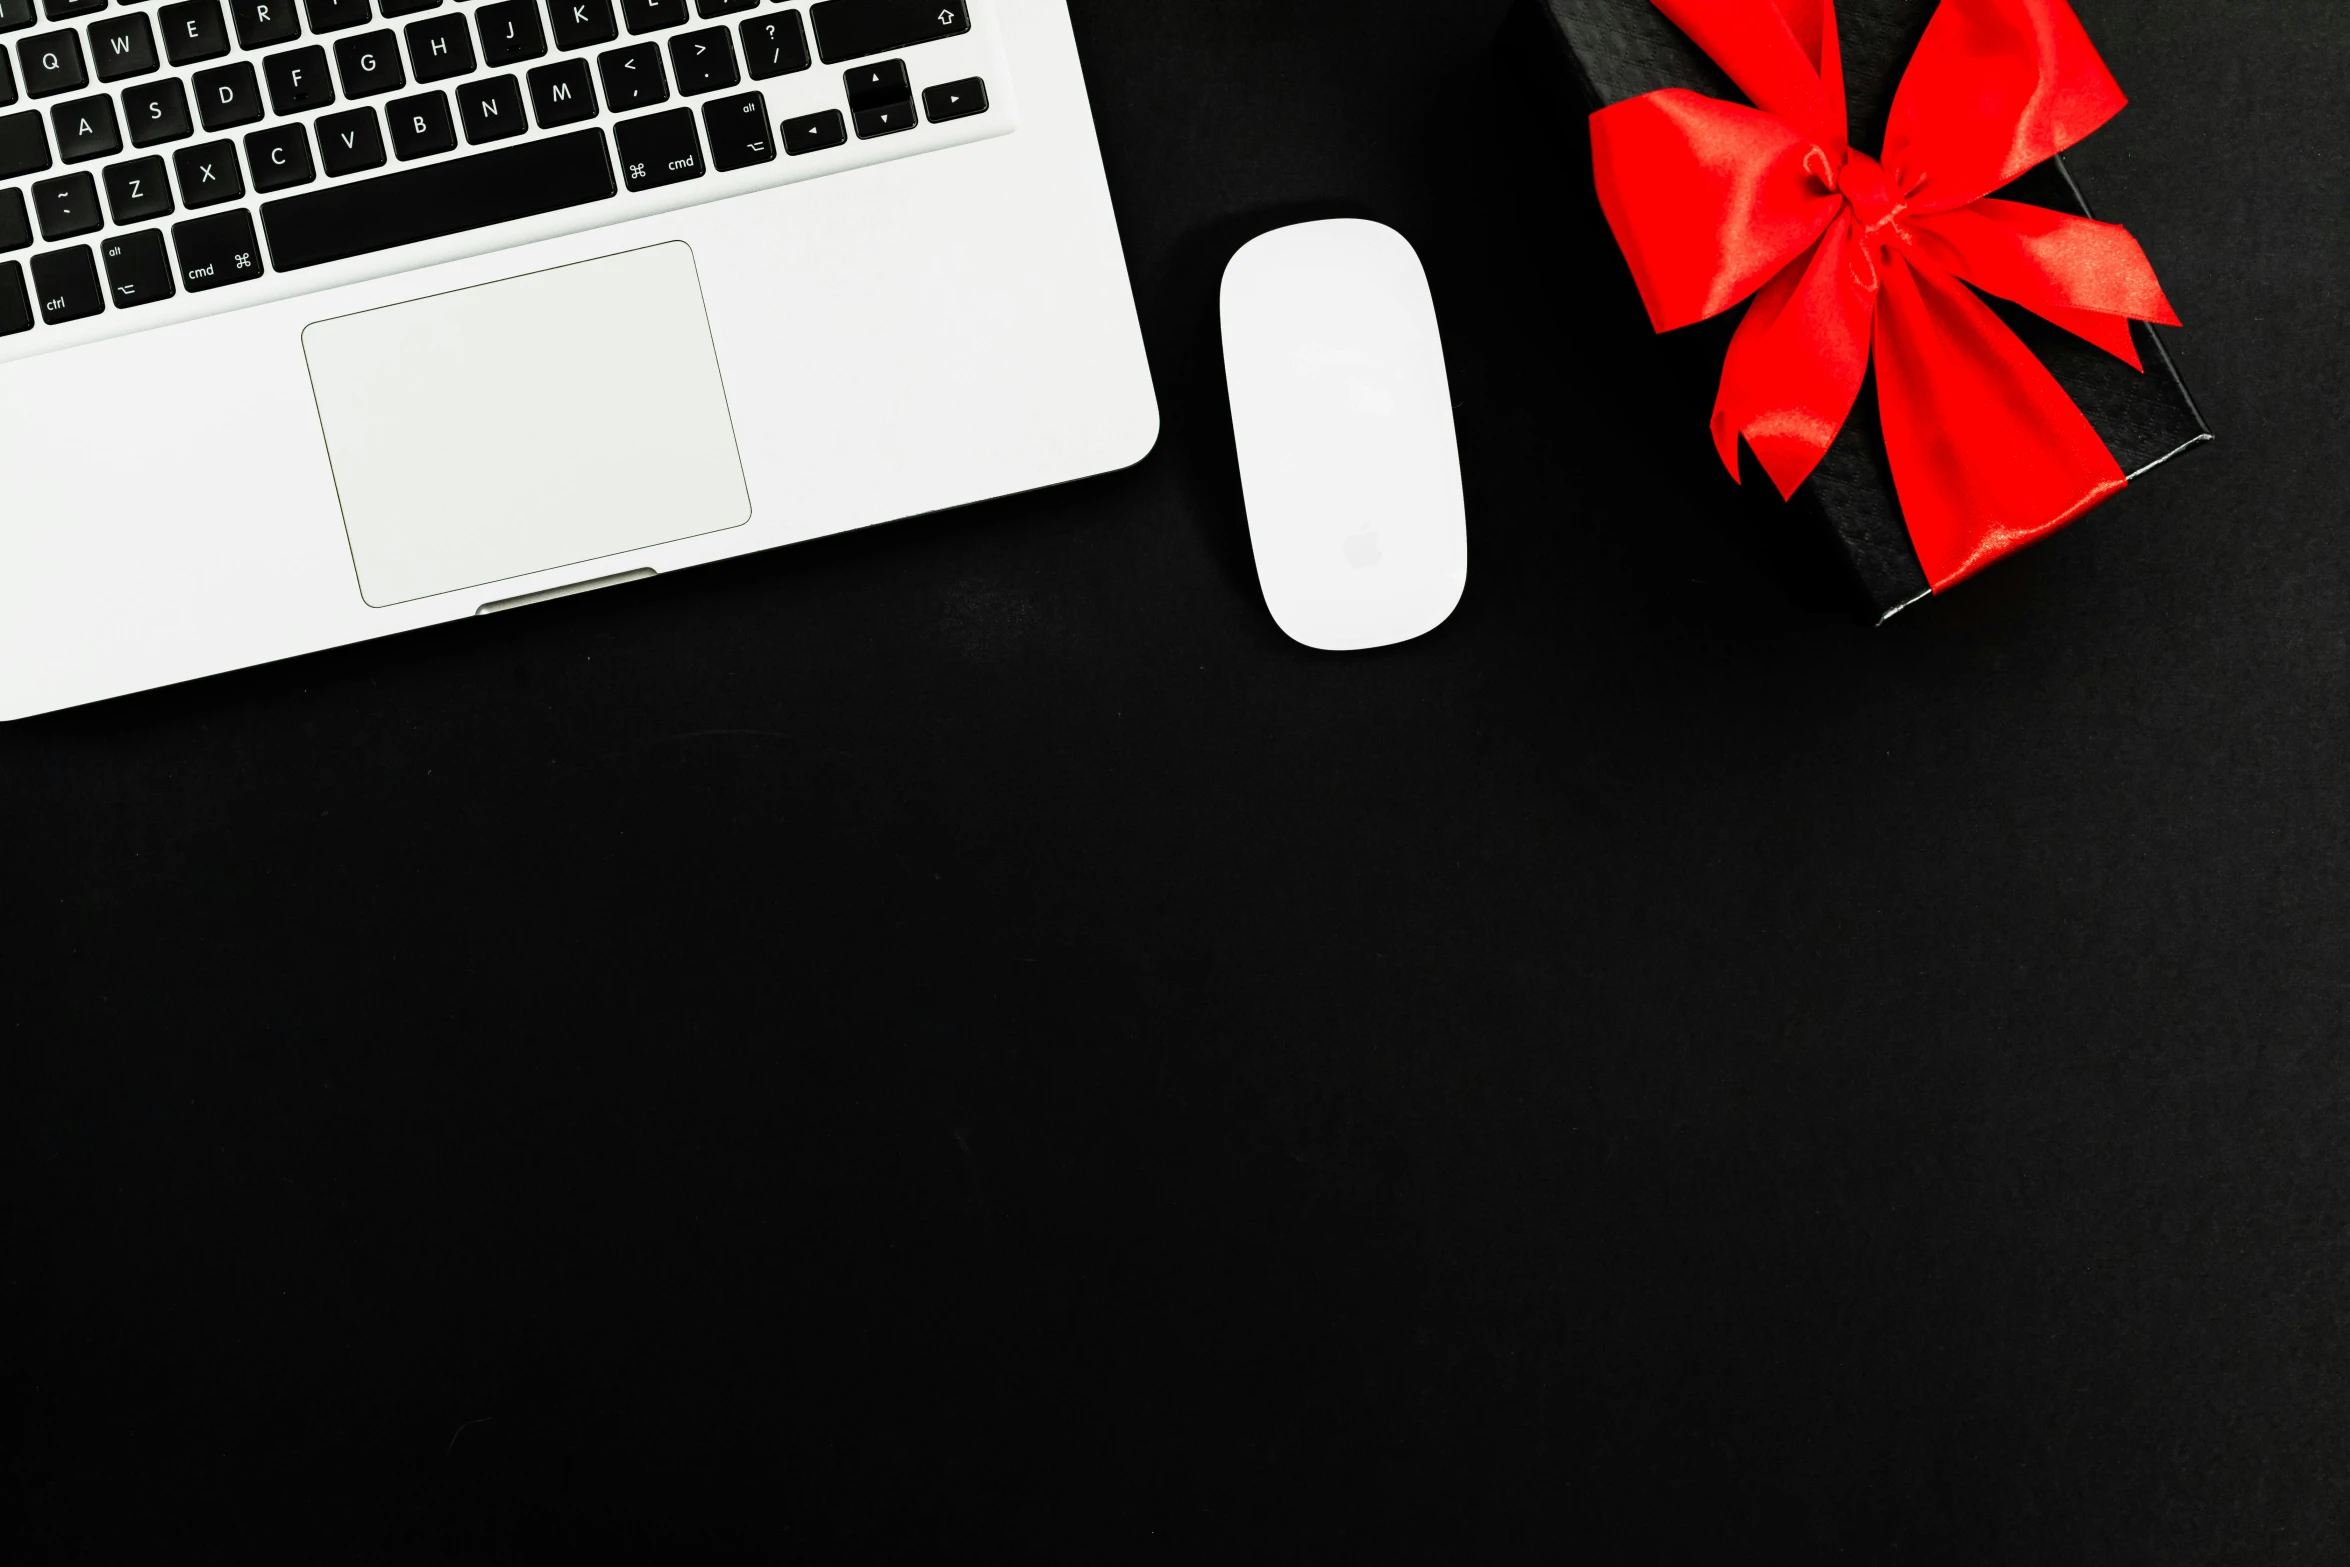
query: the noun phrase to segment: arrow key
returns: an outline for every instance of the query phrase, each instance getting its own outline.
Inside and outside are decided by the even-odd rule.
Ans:
[[[919,121],[911,101],[904,103],[859,111],[855,115],[856,130],[860,139],[869,139],[898,133],[912,128]]]
[[[701,107],[713,166],[722,172],[773,161],[777,155],[775,135],[767,117],[763,95],[755,92],[708,102]]]
[[[876,108],[910,103],[913,96],[907,68],[903,60],[890,60],[875,65],[861,66],[843,74],[851,112],[859,113]]]
[[[117,308],[129,308],[172,297],[176,290],[162,232],[158,228],[109,238],[102,247],[109,293]]]
[[[838,110],[822,112],[783,122],[781,129],[785,150],[789,156],[796,157],[841,146],[847,141],[846,123]]]
[[[983,114],[990,106],[984,79],[975,77],[926,90],[922,97],[929,122],[940,123]]]

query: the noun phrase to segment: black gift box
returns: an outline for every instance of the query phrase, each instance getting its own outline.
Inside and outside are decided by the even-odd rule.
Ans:
[[[2132,324],[2146,369],[2143,375],[2111,355],[2021,309],[1992,298],[1989,302],[2037,355],[2083,411],[2131,480],[2212,437],[2153,328]],[[1579,89],[1594,109],[1671,87],[1737,102],[1746,101],[1721,70],[1648,0],[1522,0],[1517,32],[1543,32],[1563,47],[1566,70],[1541,73],[1562,93]],[[1834,446],[1795,497],[1794,506],[1831,529],[1880,620],[1931,595],[1910,540],[1889,470],[1872,379]],[[1898,87],[1939,0],[1837,0],[1853,146],[1878,153]],[[2006,198],[2094,216],[2059,157],[2032,171],[2001,193]],[[1769,488],[1769,480],[1750,462],[1745,482]]]

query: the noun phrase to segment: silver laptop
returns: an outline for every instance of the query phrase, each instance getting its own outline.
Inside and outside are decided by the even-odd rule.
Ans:
[[[1158,416],[1064,0],[0,0],[0,717],[14,718],[1122,468],[1154,446]]]

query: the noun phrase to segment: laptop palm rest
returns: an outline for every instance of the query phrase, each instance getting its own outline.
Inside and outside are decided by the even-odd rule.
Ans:
[[[304,345],[363,600],[374,608],[469,589],[744,525],[752,510],[692,252],[674,242],[316,323],[305,330]]]

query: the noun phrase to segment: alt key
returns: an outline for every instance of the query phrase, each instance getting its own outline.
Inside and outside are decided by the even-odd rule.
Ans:
[[[777,155],[773,136],[768,127],[767,112],[763,94],[752,93],[706,102],[702,110],[713,167],[722,172],[773,161]]]
[[[109,290],[118,308],[129,308],[169,298],[176,292],[171,261],[167,255],[163,235],[158,228],[110,238],[102,247]]]

